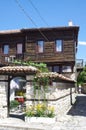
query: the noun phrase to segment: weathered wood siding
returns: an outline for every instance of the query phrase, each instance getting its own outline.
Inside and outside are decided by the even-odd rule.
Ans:
[[[2,46],[5,44],[9,44],[10,46],[10,48],[8,56],[13,55],[15,55],[17,58],[17,48],[16,50],[17,43],[22,43],[23,45],[23,47],[22,60],[26,60],[24,59],[31,60],[37,62],[47,62],[51,63],[58,62],[58,63],[73,62],[75,61],[75,42],[77,42],[78,32],[78,27],[69,27],[69,28],[64,27],[62,28],[54,28],[50,29],[48,28],[44,29],[40,29],[40,31],[37,29],[32,29],[20,30],[20,32],[16,33],[11,32],[9,33],[0,33],[0,52],[1,56],[0,60],[1,64],[3,60],[3,56],[7,56],[2,53]],[[55,52],[55,40],[57,40],[58,39],[63,40],[63,51],[58,53]],[[36,48],[36,44],[38,40],[43,40],[44,42],[44,52],[40,54],[41,53],[37,53]],[[40,32],[41,30],[41,34]]]
[[[31,33],[27,35],[26,51],[27,55],[29,55],[30,56],[32,60],[36,60],[38,62],[61,62],[65,61],[63,62],[70,61],[75,61],[75,41],[74,32],[72,31],[63,31],[65,32],[61,31],[53,32],[54,31],[49,32],[51,31],[47,32],[45,32],[47,31],[43,32],[48,40],[48,42],[42,35],[41,37],[38,31],[37,32],[33,32],[33,36]],[[60,39],[63,40],[63,51],[58,53],[56,52],[55,51],[55,41],[56,39]],[[44,52],[42,53],[41,54],[36,52],[36,44],[38,40],[44,40]]]
[[[24,36],[23,35],[15,34],[7,34],[9,35],[4,34],[6,35],[1,35],[0,38],[0,53],[3,54],[2,51],[2,46],[5,44],[9,44],[10,45],[9,54],[16,54],[16,44],[19,43],[23,43],[24,45]]]

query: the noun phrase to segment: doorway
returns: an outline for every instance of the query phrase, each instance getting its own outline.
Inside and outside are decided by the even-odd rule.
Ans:
[[[18,77],[13,77],[10,81],[9,97],[9,115],[12,117],[20,118],[23,119],[24,117],[25,110],[26,106],[25,104],[26,98],[26,81],[25,77],[17,76]]]

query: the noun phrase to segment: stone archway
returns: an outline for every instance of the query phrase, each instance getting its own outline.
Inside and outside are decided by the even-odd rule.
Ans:
[[[21,113],[21,116],[24,112],[25,108],[25,101],[26,97],[25,99],[26,95],[26,77],[20,76],[16,76],[18,77],[13,77],[10,82],[10,93],[9,98],[10,96],[9,102],[10,106],[9,104],[10,108],[9,114],[12,116],[13,115],[20,115]]]
[[[10,93],[10,82],[12,78],[18,76],[18,77],[23,76],[26,78],[27,82],[27,85],[29,81],[29,77],[32,75],[34,75],[38,72],[40,71],[34,67],[30,66],[7,66],[5,67],[1,67],[0,70],[0,100],[1,98],[0,103],[0,118],[5,118],[9,116],[9,112],[10,108],[9,110],[10,102],[9,104],[10,100],[10,95],[9,97]]]
[[[23,93],[17,93],[17,91],[20,91],[25,90],[26,81],[25,77],[19,76],[12,78],[10,82],[10,101],[14,100],[15,98],[15,96],[23,96]]]

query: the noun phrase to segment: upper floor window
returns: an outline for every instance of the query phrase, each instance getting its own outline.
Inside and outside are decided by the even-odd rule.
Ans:
[[[72,72],[72,70],[71,66],[62,66],[62,72]]]
[[[37,52],[39,53],[43,53],[44,45],[44,41],[38,41],[37,44]]]
[[[22,54],[23,48],[23,47],[22,43],[18,43],[17,46],[17,54]]]
[[[56,40],[55,47],[55,51],[58,52],[62,52],[62,40]]]
[[[4,45],[3,48],[3,53],[5,54],[9,54],[9,45]]]

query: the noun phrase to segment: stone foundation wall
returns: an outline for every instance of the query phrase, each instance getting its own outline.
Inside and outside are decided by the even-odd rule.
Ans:
[[[39,101],[40,99],[40,102],[43,102],[44,96],[47,101],[48,105],[54,106],[55,110],[55,113],[57,116],[62,115],[67,112],[67,111],[71,105],[71,103],[74,103],[75,101],[76,94],[75,93],[75,86],[74,84],[66,83],[59,83],[53,82],[52,86],[48,86],[46,91],[44,92],[43,86],[40,86],[42,87],[38,90],[37,88],[35,95],[34,94],[34,88],[29,82],[26,87],[27,89],[26,96],[27,102],[26,100],[26,105],[28,108],[28,105],[32,105],[34,101],[34,97],[36,101],[35,100],[36,105]]]
[[[50,106],[51,105],[55,107],[55,114],[57,117],[62,115],[68,112],[68,111],[71,106],[70,95],[68,95],[59,99],[57,99],[57,101],[48,102]],[[72,94],[73,100],[73,104],[75,101],[76,94],[74,93]]]

